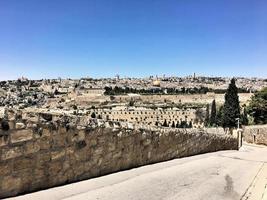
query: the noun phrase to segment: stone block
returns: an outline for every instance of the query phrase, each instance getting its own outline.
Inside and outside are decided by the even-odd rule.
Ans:
[[[53,160],[57,160],[65,157],[66,153],[65,154],[65,149],[61,150],[53,151],[51,153],[51,158],[52,162]]]
[[[23,154],[23,150],[22,147],[18,146],[19,147],[11,147],[2,149],[2,153],[1,158],[3,160],[5,160],[21,156]]]
[[[51,154],[50,152],[46,152],[42,153],[39,152],[37,155],[36,164],[38,166],[42,166],[49,163],[51,160]]]
[[[34,161],[36,160],[30,157],[26,158],[27,157],[21,157],[17,159],[14,159],[14,167],[13,165],[14,171],[24,170],[25,169],[29,169],[33,168],[34,165],[36,161]]]
[[[65,136],[59,135],[54,135],[52,138],[52,148],[54,149],[61,148],[65,147],[66,140]]]
[[[25,130],[27,129],[23,130],[16,131],[12,133],[11,133],[10,137],[11,135],[11,143],[15,143],[31,140],[33,138],[33,134],[31,130]]]
[[[13,163],[12,160],[8,160],[10,161],[2,162],[0,164],[0,177],[2,177],[6,175],[10,175],[12,171],[13,167]]]
[[[15,122],[14,121],[10,121],[8,122],[9,126],[9,130],[10,128],[11,130],[15,128]]]
[[[8,144],[8,136],[0,136],[0,147],[4,146]]]
[[[55,162],[51,162],[47,165],[49,165],[48,171],[49,169],[49,175],[55,175],[59,173],[61,171],[62,167],[62,163],[61,161],[57,161]]]
[[[50,137],[51,133],[51,131],[49,129],[45,128],[43,130],[42,137]]]
[[[38,152],[40,150],[40,146],[38,142],[30,141],[26,143],[25,142],[24,150],[24,154],[26,155]]]
[[[15,128],[18,129],[23,129],[27,126],[23,123],[16,123]]]
[[[2,178],[2,190],[5,191],[15,191],[19,192],[20,191],[21,183],[21,179],[17,177],[9,176],[5,176],[3,177]]]

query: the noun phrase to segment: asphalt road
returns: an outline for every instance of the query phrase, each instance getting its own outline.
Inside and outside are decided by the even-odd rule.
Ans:
[[[223,151],[183,158],[146,166],[125,171],[64,186],[50,189],[10,199],[23,200],[35,199],[42,200],[57,200],[61,199],[68,200],[161,200],[163,199],[170,200],[216,200],[225,199],[234,200],[241,199],[252,185],[255,179],[267,161],[267,147],[244,145],[239,151]],[[257,193],[262,192],[256,189]]]

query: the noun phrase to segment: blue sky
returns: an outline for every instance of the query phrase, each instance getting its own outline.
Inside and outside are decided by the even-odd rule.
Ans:
[[[202,75],[225,76],[252,76],[267,77],[267,1],[263,0],[133,0],[39,0],[1,0],[0,7],[0,79],[14,79],[23,75],[32,79],[66,77],[76,78],[89,76],[94,77],[114,77],[114,75],[143,77],[150,75],[170,75],[183,76],[195,72]]]

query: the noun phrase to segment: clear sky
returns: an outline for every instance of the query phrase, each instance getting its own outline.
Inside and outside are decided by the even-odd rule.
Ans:
[[[182,76],[191,74],[195,72],[200,75],[227,76],[252,76],[267,77],[267,0],[261,0],[71,0],[0,0],[0,79],[14,79],[23,76],[34,79],[45,78],[69,77],[76,78],[89,76],[94,77],[114,77],[114,75],[143,77],[150,75],[171,75]]]

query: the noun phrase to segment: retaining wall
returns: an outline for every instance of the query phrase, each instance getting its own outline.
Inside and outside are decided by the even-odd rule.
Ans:
[[[267,125],[256,125],[254,126],[248,126],[244,127],[243,132],[243,137],[246,142],[251,143],[267,145]]]
[[[13,122],[13,128],[7,131],[0,130],[0,198],[8,197],[61,185],[135,167],[182,157],[221,150],[237,149],[237,139],[228,135],[209,133],[195,129],[173,129],[169,128],[161,129],[137,129],[121,127],[118,123],[107,122],[103,125],[97,125],[80,126],[55,122],[40,123],[38,124],[29,123],[24,126],[23,123],[16,123],[11,121],[10,128]]]

